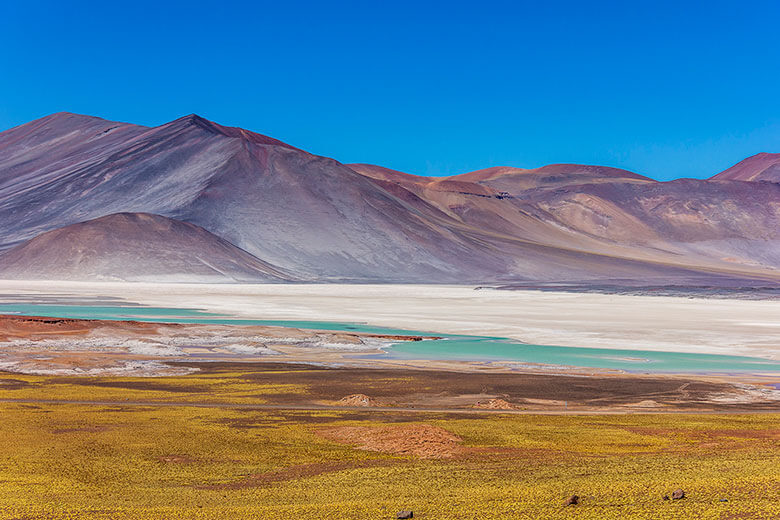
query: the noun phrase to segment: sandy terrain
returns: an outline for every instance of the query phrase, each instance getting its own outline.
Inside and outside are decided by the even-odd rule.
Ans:
[[[534,344],[759,356],[780,359],[780,301],[762,301],[519,291],[476,290],[470,286],[390,285],[266,285],[155,284],[1,281],[0,293],[97,296],[113,296],[148,305],[195,308],[249,318],[364,322],[374,325],[445,333],[499,336]]]
[[[60,374],[30,375],[0,373],[0,402],[34,403],[74,403],[95,405],[121,402],[123,406],[190,406],[269,410],[346,410],[355,418],[391,412],[399,414],[398,419],[428,412],[473,416],[488,413],[524,414],[535,413],[566,414],[717,412],[777,412],[780,392],[752,385],[684,376],[649,376],[629,374],[599,374],[587,377],[568,374],[536,374],[524,372],[470,371],[400,367],[344,367],[282,362],[267,359],[263,362],[225,360],[206,363],[190,361],[166,361],[175,371],[162,378],[123,375],[119,377],[81,373],[64,377]]]

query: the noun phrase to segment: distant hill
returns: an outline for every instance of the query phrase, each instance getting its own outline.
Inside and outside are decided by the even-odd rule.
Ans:
[[[710,179],[658,182],[629,171],[599,166],[560,164],[531,169],[500,167],[444,177],[415,176],[374,165],[345,165],[325,157],[316,156],[272,138],[238,128],[221,126],[193,114],[153,128],[60,112],[0,133],[0,276],[96,279],[195,279],[354,282],[479,283],[525,281],[641,280],[716,284],[725,279],[757,283],[780,281],[780,185],[772,182],[780,154],[759,154]],[[135,251],[150,266],[134,274],[124,269]],[[89,255],[69,246],[71,234],[74,245],[90,243]]]
[[[46,232],[24,244],[10,250],[0,258],[0,277],[28,279],[154,281],[205,282],[269,282],[292,281],[294,278],[197,226],[156,215],[137,213],[119,213]]]
[[[714,176],[712,179],[721,181],[726,180],[753,181],[780,182],[780,153],[759,153],[744,160],[724,171]]]

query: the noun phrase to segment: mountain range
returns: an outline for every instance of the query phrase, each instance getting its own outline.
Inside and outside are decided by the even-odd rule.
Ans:
[[[774,284],[780,281],[780,154],[759,153],[708,179],[683,179],[661,182],[624,170],[599,166],[556,164],[533,169],[498,167],[447,177],[416,176],[369,164],[342,164],[247,130],[222,126],[192,114],[154,128],[74,114],[57,113],[0,133],[0,278],[33,279],[224,282],[337,282],[430,283],[601,282],[697,284]]]

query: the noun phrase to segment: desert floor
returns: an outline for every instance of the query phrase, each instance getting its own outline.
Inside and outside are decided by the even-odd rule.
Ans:
[[[649,378],[603,379],[515,374],[461,374],[239,363],[211,365],[198,373],[167,377],[64,377],[0,374],[0,518],[61,520],[90,519],[392,519],[401,510],[414,510],[414,518],[544,519],[549,518],[616,519],[761,519],[778,517],[777,483],[780,479],[780,420],[777,413],[734,413],[734,405],[722,405],[714,414],[697,399],[722,389],[711,383]],[[590,409],[595,403],[614,410],[643,396],[679,413],[605,414]],[[537,407],[561,407],[568,398],[574,414],[541,415]],[[667,500],[677,488],[685,492],[683,500]],[[358,389],[375,397],[341,396]],[[577,505],[563,505],[572,494],[580,497]]]

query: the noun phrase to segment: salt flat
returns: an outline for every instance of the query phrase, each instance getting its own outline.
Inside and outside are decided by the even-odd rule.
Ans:
[[[0,293],[26,295],[112,296],[147,305],[167,307],[191,307],[248,318],[263,319],[365,322],[373,325],[442,333],[499,336],[534,344],[759,356],[780,360],[780,301],[764,301],[523,291],[476,290],[473,286],[411,285],[287,284],[161,284],[31,281],[0,281]]]

